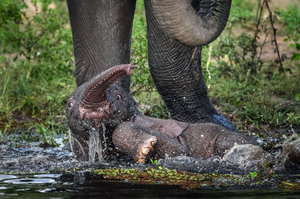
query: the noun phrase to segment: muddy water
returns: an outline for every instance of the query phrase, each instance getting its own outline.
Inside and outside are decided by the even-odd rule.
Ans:
[[[269,190],[266,188],[263,190],[254,189],[226,190],[215,189],[207,190],[184,190],[175,186],[159,185],[160,184],[152,185],[142,185],[109,181],[99,181],[95,183],[88,181],[76,182],[64,181],[60,174],[25,174],[21,175],[0,175],[0,198],[81,198],[184,198],[188,197],[207,198],[215,197],[228,198],[270,198],[274,199],[289,198],[299,198],[300,192],[288,192],[280,190]]]
[[[9,144],[11,142],[3,142],[0,146],[0,198],[108,198],[180,198],[191,197],[204,198],[208,197],[239,198],[300,198],[300,176],[296,174],[289,176],[284,174],[282,178],[276,179],[271,176],[256,180],[250,180],[248,171],[240,171],[236,168],[224,165],[216,160],[205,161],[186,157],[169,158],[165,160],[161,160],[154,164],[148,164],[143,166],[126,162],[112,160],[108,162],[100,163],[81,162],[75,159],[73,155],[68,148],[61,142],[60,146],[56,147],[40,148],[38,143],[25,143],[19,142],[17,146]],[[124,171],[138,170],[150,172],[153,168],[160,170],[164,168],[183,170],[196,173],[222,173],[231,174],[227,177],[209,176],[196,177],[201,180],[196,181],[200,186],[195,188],[183,187],[179,185],[167,185],[164,178],[159,177],[155,178],[150,184],[147,178],[143,181],[137,181],[127,176],[123,176],[120,172],[115,175],[115,170],[109,171],[110,168],[118,168]],[[107,168],[110,174],[99,174]],[[137,178],[144,178],[141,173],[137,173]],[[189,182],[189,179],[183,176],[181,180]],[[92,172],[95,169],[101,169],[96,174]],[[60,137],[58,141],[65,139]],[[229,176],[234,173],[237,175]]]

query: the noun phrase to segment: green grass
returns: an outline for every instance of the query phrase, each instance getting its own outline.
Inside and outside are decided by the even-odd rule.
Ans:
[[[234,114],[240,125],[240,130],[246,124],[254,124],[257,129],[261,125],[268,125],[273,128],[280,127],[288,127],[291,125],[295,127],[299,127],[300,119],[299,111],[300,112],[299,102],[296,101],[294,97],[293,92],[298,89],[299,81],[295,76],[293,80],[288,78],[284,74],[279,76],[276,80],[272,79],[269,80],[262,78],[256,81],[246,82],[241,82],[233,79],[228,82],[228,78],[220,77],[213,78],[211,85],[213,85],[209,91],[211,98],[219,104],[225,112]]]
[[[27,9],[27,5],[22,0],[6,0],[0,2],[0,10],[6,10],[0,13],[0,19],[1,23],[0,28],[0,53],[0,84],[3,85],[0,89],[0,133],[5,134],[19,130],[29,133],[42,127],[44,127],[49,135],[59,133],[65,132],[66,128],[64,116],[64,106],[69,95],[75,86],[75,81],[72,75],[74,65],[72,47],[72,39],[66,5],[65,2],[58,1],[45,1],[33,6],[43,8],[38,12]],[[55,9],[48,8],[50,3],[54,3],[56,5]]]
[[[154,83],[149,70],[148,61],[148,54],[147,27],[145,15],[144,3],[142,0],[138,0],[137,2],[135,15],[133,25],[132,43],[131,50],[131,63],[137,66],[137,68],[131,77],[131,85],[134,96],[139,105],[139,109],[145,114],[149,116],[160,118],[169,118],[168,112],[161,98],[157,92],[155,88]]]
[[[22,0],[2,0],[0,6],[0,134],[5,135],[12,132],[21,131],[29,135],[33,132],[37,132],[37,136],[51,143],[50,137],[60,133],[66,133],[67,129],[64,113],[64,107],[68,97],[75,87],[75,80],[72,74],[74,67],[72,39],[67,11],[66,2],[58,0],[37,1],[42,10],[38,13],[31,11],[30,15],[23,9],[27,7]],[[208,79],[207,64],[209,47],[204,47],[202,59],[203,69],[209,88],[209,94],[212,100],[226,116],[231,116],[241,130],[250,126],[258,130],[265,125],[274,128],[289,127],[300,128],[300,117],[299,102],[300,98],[299,61],[287,58],[284,62],[285,73],[281,74],[277,72],[277,66],[275,62],[263,60],[252,66],[248,55],[242,56],[243,49],[251,47],[251,38],[253,34],[253,26],[257,5],[249,6],[242,1],[233,1],[232,10],[226,31],[212,44],[211,61],[208,69],[212,78]],[[138,0],[137,3],[132,36],[131,62],[137,66],[132,78],[131,84],[134,96],[143,112],[153,117],[168,118],[169,116],[165,107],[155,88],[149,71],[147,59],[147,49],[146,22],[143,1]],[[288,31],[280,31],[282,34],[296,35],[300,34],[289,26],[289,20],[293,20],[293,24],[299,24],[293,16],[298,16],[298,12],[290,8],[286,11],[280,11],[283,21],[276,21],[283,27]],[[247,34],[242,35],[233,32],[236,27],[246,27]],[[298,54],[298,44],[296,40],[291,47]],[[56,5],[54,9],[49,8],[50,2]],[[249,67],[254,69],[249,74]],[[234,60],[231,64],[230,59]]]
[[[206,67],[209,48],[204,48],[202,60],[204,73],[208,84],[210,85],[209,94],[213,102],[220,107],[220,111],[233,118],[239,130],[250,129],[260,132],[262,131],[267,132],[285,128],[290,128],[299,129],[300,125],[300,103],[299,99],[300,89],[300,63],[294,56],[300,51],[294,45],[298,46],[297,41],[294,42],[290,49],[294,49],[294,52],[284,59],[283,63],[285,72],[281,74],[278,70],[278,63],[274,60],[269,60],[256,55],[252,61],[251,56],[255,46],[263,45],[261,41],[253,41],[255,28],[255,12],[251,10],[257,7],[257,5],[245,8],[239,4],[239,1],[233,2],[232,11],[226,29],[218,39],[211,44],[211,61],[208,68],[210,75],[209,79]],[[294,39],[299,34],[297,24],[300,24],[299,15],[295,10],[288,7],[287,11],[281,10],[280,13],[282,17],[275,15],[277,27],[279,25],[283,27],[279,33],[279,36],[288,36],[292,34]],[[262,39],[266,34],[266,30],[270,25],[269,18],[262,18],[259,35]],[[252,13],[252,17],[247,17],[246,21],[241,20],[246,17],[233,10],[241,7],[247,13]],[[293,30],[286,25],[288,20],[295,24]],[[240,27],[246,27],[244,31],[240,31]],[[270,50],[275,52],[275,47]],[[286,46],[291,45],[286,42]],[[291,40],[284,40],[289,42]]]

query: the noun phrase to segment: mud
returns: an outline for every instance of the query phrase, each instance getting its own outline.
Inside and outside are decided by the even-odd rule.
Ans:
[[[32,172],[36,173],[51,172],[59,172],[69,170],[75,170],[114,168],[123,168],[144,169],[155,166],[160,166],[164,168],[174,169],[198,173],[213,173],[220,174],[224,173],[239,174],[243,174],[251,172],[266,171],[272,170],[278,173],[299,173],[300,169],[297,163],[297,159],[300,153],[300,140],[296,135],[283,143],[284,153],[277,152],[269,154],[262,150],[257,150],[258,147],[253,145],[237,145],[227,152],[223,158],[216,156],[206,159],[193,158],[185,156],[181,156],[170,158],[166,155],[164,159],[148,161],[145,165],[134,163],[125,157],[121,158],[111,157],[100,163],[93,163],[85,161],[81,161],[77,160],[72,152],[66,137],[58,137],[55,139],[57,143],[61,143],[56,147],[40,147],[40,142],[25,143],[21,133],[17,143],[9,141],[9,139],[0,143],[0,173],[25,173]],[[295,165],[291,163],[290,159],[294,161]]]

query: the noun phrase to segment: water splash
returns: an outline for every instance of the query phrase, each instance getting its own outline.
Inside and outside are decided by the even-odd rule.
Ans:
[[[106,132],[106,128],[103,122],[102,124],[101,122],[102,126],[102,132],[103,140],[104,148],[104,152],[107,151],[107,137],[105,136]]]
[[[70,147],[72,152],[74,152],[74,147],[73,149],[74,143],[74,136],[73,138],[72,133],[70,129],[68,131],[68,136]]]
[[[100,137],[98,131],[97,131],[94,129],[93,129],[89,131],[89,140],[88,144],[89,150],[89,162],[94,163],[97,161],[97,162],[102,163],[104,162],[103,150]]]
[[[102,124],[102,134],[101,136],[101,131],[98,131],[94,128],[89,129],[88,133],[89,135],[87,140],[82,139],[78,139],[73,135],[72,134],[71,130],[69,130],[69,142],[71,151],[76,154],[74,150],[75,150],[75,145],[76,145],[78,149],[83,156],[87,157],[89,162],[92,163],[104,163],[105,161],[105,152],[107,149],[107,139],[105,135],[106,135],[106,128],[104,124]],[[87,150],[88,147],[88,152]]]

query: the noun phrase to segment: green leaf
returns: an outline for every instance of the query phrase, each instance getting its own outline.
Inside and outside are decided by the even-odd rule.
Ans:
[[[296,61],[300,60],[300,54],[298,53],[293,53],[292,57],[290,58],[294,61]]]
[[[249,173],[251,178],[251,179],[255,179],[257,176],[257,172],[253,171],[255,172],[251,172]]]
[[[298,101],[300,101],[300,93],[298,93],[297,95],[296,93],[295,99]]]
[[[296,43],[296,49],[299,50],[300,50],[300,43]]]

